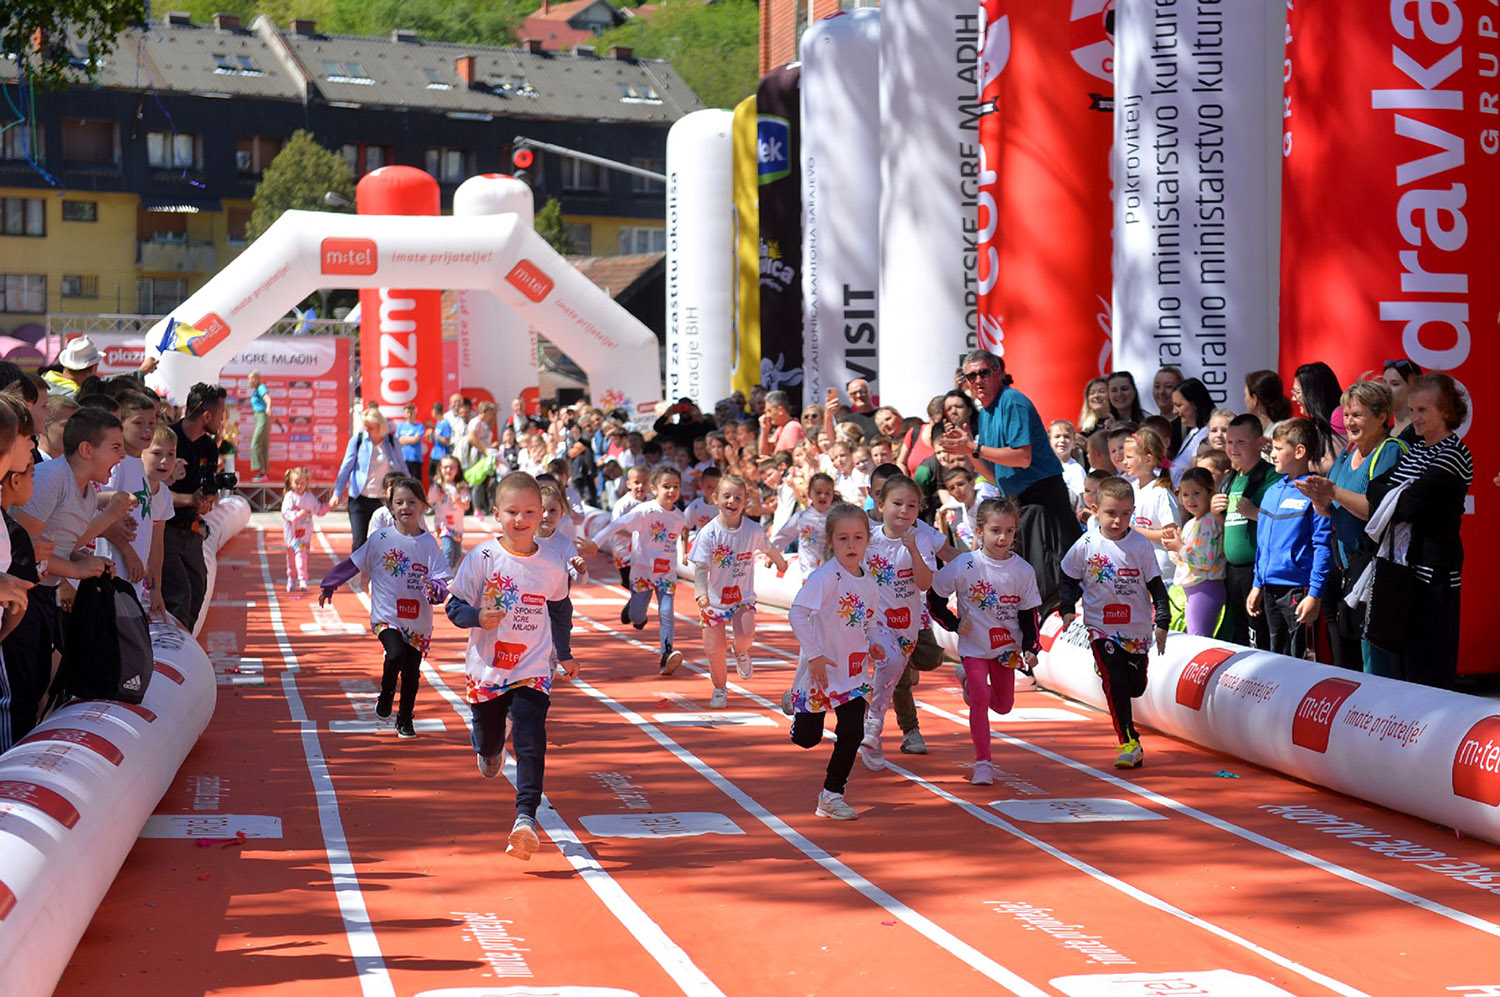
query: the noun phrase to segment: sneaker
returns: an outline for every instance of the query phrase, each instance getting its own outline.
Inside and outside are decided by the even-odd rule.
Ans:
[[[1113,766],[1118,769],[1131,769],[1140,767],[1143,763],[1144,752],[1137,738],[1126,742],[1119,747]]]
[[[788,689],[783,694],[781,698],[780,704],[782,712],[788,716],[795,716],[794,703],[795,694],[793,689]]]
[[[961,665],[954,665],[953,668],[964,702],[966,706],[970,705],[970,699],[966,684],[965,672]]]
[[[489,757],[481,755],[476,755],[479,772],[485,779],[493,779],[500,775],[503,769],[505,758],[505,750],[503,746],[497,755]]]
[[[517,817],[508,838],[506,853],[526,862],[537,852],[540,843],[533,818],[523,815]]]
[[[682,653],[671,648],[670,643],[662,653],[659,664],[659,674],[665,676],[673,674],[681,664],[683,659]]]
[[[630,623],[629,610],[628,602],[621,610],[619,620],[622,626],[623,625]]]
[[[379,693],[375,708],[375,716],[381,719],[385,719],[391,717],[394,693]]]
[[[723,688],[715,688],[709,701],[709,708],[723,708],[727,707],[727,690]]]
[[[867,737],[866,743],[862,743],[858,751],[858,755],[862,763],[869,769],[873,771],[883,770],[886,766],[883,747],[878,738],[871,743]]]
[[[845,799],[843,794],[834,793],[824,790],[819,795],[815,815],[839,821],[858,819],[858,813]]]
[[[993,766],[991,761],[983,760],[977,760],[974,764],[971,781],[975,785],[993,785]]]
[[[905,754],[924,755],[928,753],[924,738],[919,729],[914,728],[904,734],[899,751]]]
[[[640,623],[631,622],[631,626],[635,629],[639,631],[644,629],[646,625],[647,620],[642,620]]]
[[[754,672],[753,665],[749,652],[736,656],[736,669],[739,677],[743,679],[748,679],[752,677]]]
[[[416,737],[412,717],[398,717],[395,726],[396,732],[399,738],[408,739]]]

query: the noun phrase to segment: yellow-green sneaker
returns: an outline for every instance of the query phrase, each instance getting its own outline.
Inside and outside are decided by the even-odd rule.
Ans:
[[[1113,766],[1118,769],[1130,769],[1137,768],[1142,765],[1144,756],[1142,747],[1137,739],[1133,739],[1120,745]]]

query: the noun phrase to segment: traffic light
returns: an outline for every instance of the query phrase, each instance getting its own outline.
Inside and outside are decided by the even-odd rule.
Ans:
[[[533,184],[532,170],[535,164],[535,154],[526,142],[518,137],[513,143],[511,159],[512,176],[530,186]]]

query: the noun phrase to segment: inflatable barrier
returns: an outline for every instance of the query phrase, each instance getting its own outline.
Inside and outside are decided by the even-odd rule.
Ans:
[[[212,715],[216,698],[215,674],[207,656],[186,630],[174,623],[156,623],[151,628],[157,668],[140,706],[103,701],[77,701],[55,712],[0,759],[0,971],[6,997],[40,997],[52,993],[74,949],[153,810]]]
[[[1500,702],[1368,675],[1198,637],[1173,634],[1163,656],[1152,655],[1147,692],[1135,703],[1136,722],[1161,732],[1342,793],[1500,843]],[[1042,628],[1043,651],[1035,675],[1040,686],[1102,709],[1106,708],[1081,621],[1065,632],[1055,615]]]
[[[208,539],[204,546],[204,558],[207,571],[207,585],[200,613],[192,628],[192,633],[195,638],[201,630],[207,617],[214,592],[216,582],[218,553],[226,543],[244,529],[249,521],[251,510],[249,502],[238,494],[223,498],[203,519],[209,530]]]

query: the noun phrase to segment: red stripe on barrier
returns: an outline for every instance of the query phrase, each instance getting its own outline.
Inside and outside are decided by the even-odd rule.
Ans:
[[[156,660],[154,670],[159,673],[165,676],[176,684],[181,685],[185,684],[185,679],[181,672],[169,665]]]
[[[122,751],[113,743],[101,735],[90,731],[74,728],[58,728],[31,733],[22,743],[37,741],[56,741],[74,744],[90,749],[117,767],[122,763],[124,756]]]
[[[10,912],[16,906],[16,899],[12,891],[7,887],[5,883],[0,882],[0,921],[3,921]]]
[[[72,828],[78,823],[80,816],[76,807],[62,795],[51,789],[28,782],[6,780],[0,782],[0,799],[7,800],[28,805],[51,817],[67,828]]]

